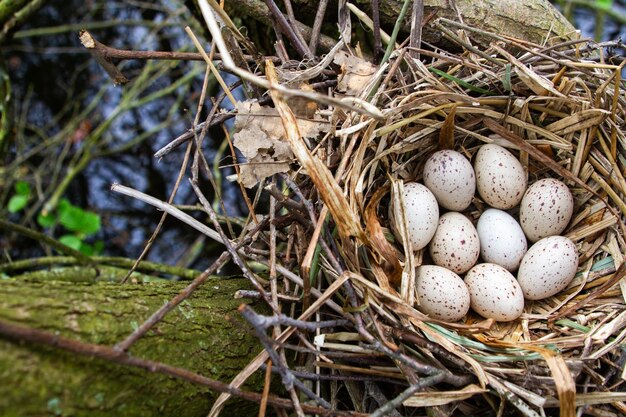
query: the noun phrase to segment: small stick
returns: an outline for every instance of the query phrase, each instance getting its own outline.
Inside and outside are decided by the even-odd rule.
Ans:
[[[324,18],[326,9],[328,4],[328,0],[320,0],[319,2],[317,11],[312,30],[309,44],[309,48],[312,54],[315,55],[318,47],[319,39]]]
[[[64,254],[71,256],[77,260],[80,264],[89,265],[96,265],[96,262],[86,255],[81,252],[70,247],[44,234],[20,225],[8,221],[0,218],[0,230],[4,229],[5,230],[14,232],[39,242],[44,243]]]
[[[432,386],[444,380],[445,378],[442,372],[425,378],[420,379],[420,381],[408,387],[399,395],[385,404],[370,415],[370,417],[383,417],[394,411],[397,407],[401,406],[404,401],[417,392],[422,390],[427,387]]]
[[[190,371],[185,369],[150,360],[134,357],[117,349],[102,345],[87,343],[72,339],[50,332],[13,324],[0,319],[0,335],[4,338],[30,343],[34,343],[54,347],[78,354],[103,359],[113,363],[140,368],[150,372],[171,376],[198,385],[205,386],[217,392],[226,393],[251,401],[259,403],[262,399],[262,394],[241,390],[235,387]],[[268,403],[284,409],[293,409],[294,407],[290,400],[270,394],[267,398]],[[329,415],[328,410],[320,407],[302,404],[302,410],[311,414]],[[351,417],[366,417],[366,414],[353,412],[333,411],[331,415]]]
[[[222,266],[231,258],[229,252],[223,252],[221,256],[208,268],[196,278],[176,296],[165,304],[155,312],[124,340],[114,346],[114,350],[121,352],[125,352],[138,340],[160,321],[172,310],[182,302],[191,296],[194,291],[207,280]]]
[[[295,32],[293,28],[289,23],[273,0],[264,0],[282,33],[288,38],[296,50],[303,58],[310,59],[314,59],[308,47]]]
[[[326,408],[331,408],[331,405],[325,400],[314,393],[303,383],[297,378],[293,374],[289,368],[280,357],[278,353],[274,348],[274,341],[267,336],[265,329],[265,317],[258,314],[249,306],[244,304],[240,306],[239,311],[243,316],[252,326],[256,335],[264,346],[267,353],[271,359],[273,364],[277,367],[282,379],[283,384],[290,392],[294,392],[294,386],[301,390],[307,396]],[[294,406],[300,406],[296,403],[298,396],[291,394],[294,399]]]
[[[191,179],[190,182],[193,189],[201,204],[204,208],[213,223],[216,230],[220,237],[220,241],[224,244],[233,261],[239,268],[245,276],[259,292],[264,297],[264,301],[274,310],[277,311],[277,306],[274,305],[269,298],[265,298],[265,291],[255,275],[244,262],[237,251],[238,248],[234,246],[224,233],[220,225],[215,212],[213,208],[199,188],[197,180]],[[251,236],[252,234],[247,235]]]
[[[424,7],[423,0],[414,0],[412,13],[411,26],[410,41],[409,46],[412,48],[421,48],[422,34],[422,26],[424,15]],[[409,53],[410,56],[415,59],[420,59],[419,51],[411,50]]]
[[[142,51],[118,49],[101,43],[94,38],[87,30],[79,32],[80,39],[82,44],[93,53],[96,53],[109,62],[116,59],[123,60],[129,60],[134,59],[147,60],[151,59],[158,60],[202,61],[204,61],[202,54],[197,52],[159,51]],[[268,59],[274,62],[279,62],[279,58],[275,56],[259,57],[251,55],[243,55],[244,59],[250,63],[255,63],[260,59],[264,60]],[[213,59],[220,62],[222,59],[220,53],[215,53]]]
[[[376,62],[379,62],[384,52],[382,47],[382,43],[380,29],[380,21],[379,4],[379,0],[371,0],[372,14],[373,25],[374,45],[374,58]]]

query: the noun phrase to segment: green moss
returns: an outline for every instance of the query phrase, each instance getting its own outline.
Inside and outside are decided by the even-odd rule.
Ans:
[[[170,377],[46,347],[11,342],[0,338],[0,415],[5,416],[109,416],[113,415],[136,416],[156,415],[205,416],[217,394],[205,388]],[[176,295],[186,284],[173,282],[123,285],[104,283],[92,284],[60,282],[18,282],[7,280],[0,282],[0,319],[44,329],[87,342],[111,345],[122,340],[166,301]],[[247,331],[241,321],[226,321],[226,316],[238,317],[236,309],[241,302],[231,297],[235,290],[249,287],[246,280],[214,280],[204,285],[131,348],[131,355],[185,368],[228,383],[261,349],[255,338]],[[254,414],[257,407],[249,402],[234,404],[232,415]],[[253,383],[260,384],[260,374]]]

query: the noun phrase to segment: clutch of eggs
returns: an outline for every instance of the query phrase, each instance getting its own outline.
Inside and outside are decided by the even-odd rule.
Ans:
[[[567,237],[557,236],[565,230],[571,219],[574,209],[574,199],[568,187],[562,182],[551,178],[541,179],[528,186],[525,170],[515,156],[503,147],[493,144],[481,146],[476,154],[473,166],[463,154],[452,150],[437,151],[425,162],[423,174],[424,185],[414,182],[404,183],[403,201],[407,233],[414,251],[427,248],[434,265],[424,265],[416,268],[416,287],[418,308],[435,319],[449,321],[461,320],[470,308],[481,316],[499,321],[513,321],[523,313],[524,300],[540,300],[557,294],[567,287],[575,275],[578,265],[577,247]],[[490,206],[481,215],[475,227],[469,218],[460,212],[469,207],[476,194]],[[390,215],[392,229],[398,238],[400,210],[392,204]],[[519,222],[506,211],[519,205]],[[440,216],[439,207],[449,211]],[[528,242],[534,243],[528,249]],[[464,280],[459,274],[465,274]]]

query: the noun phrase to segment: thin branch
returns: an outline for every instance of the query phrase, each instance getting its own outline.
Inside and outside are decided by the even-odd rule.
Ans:
[[[266,317],[258,315],[251,307],[244,304],[240,306],[239,311],[242,315],[252,326],[256,335],[264,346],[273,364],[281,375],[283,384],[288,391],[293,391],[294,386],[301,390],[305,395],[314,400],[324,407],[331,408],[331,405],[325,400],[314,393],[294,375],[287,365],[278,354],[274,347],[274,341],[267,336],[264,325],[267,324]]]
[[[199,188],[197,181],[197,179],[191,179],[190,183],[200,202],[208,214],[216,229],[221,241],[225,246],[233,261],[237,265],[244,275],[259,292],[262,296],[266,295],[264,289],[253,272],[247,266],[237,251],[238,247],[235,247],[225,235],[220,225],[215,212],[213,208]],[[264,301],[271,307],[277,310],[277,306],[274,306],[269,298],[264,298]],[[252,233],[247,236],[252,236]]]
[[[80,33],[82,45],[89,49],[93,49],[107,60],[129,60],[133,59],[148,60],[169,60],[192,61],[204,61],[202,54],[195,52],[161,51],[146,51],[126,50],[114,48],[101,43],[94,38],[87,30]],[[249,55],[244,55],[244,59],[248,62],[255,63],[259,60],[264,60],[268,59],[278,63],[278,57],[274,56],[260,57]],[[215,53],[212,58],[217,61],[222,61],[220,53]],[[83,35],[85,40],[82,39]]]
[[[380,26],[379,0],[371,0],[372,14],[373,27],[374,43],[374,56],[375,62],[380,62],[383,53]]]
[[[301,39],[287,20],[276,4],[273,0],[264,0],[271,13],[272,16],[278,27],[281,31],[287,37],[301,57],[308,59],[314,59],[308,47]]]
[[[4,229],[4,230],[17,233],[39,242],[46,244],[62,253],[66,254],[75,258],[80,263],[86,265],[95,265],[97,263],[88,256],[79,251],[72,248],[44,234],[20,225],[15,224],[0,218],[0,230]]]
[[[165,304],[155,312],[125,339],[121,342],[115,345],[115,349],[121,352],[126,351],[138,340],[142,337],[153,327],[165,317],[168,313],[193,294],[193,292],[205,282],[221,267],[231,258],[229,252],[224,252],[215,262],[195,279],[176,296]]]
[[[417,383],[410,386],[394,399],[388,402],[371,414],[371,417],[381,417],[389,415],[389,413],[393,412],[397,407],[401,406],[404,401],[417,392],[422,390],[427,387],[434,385],[445,380],[445,375],[440,373],[422,379]]]
[[[310,322],[295,319],[283,314],[278,314],[271,316],[264,316],[255,313],[254,315],[250,315],[246,317],[254,320],[253,326],[263,329],[267,329],[277,324],[296,327],[297,328],[309,331],[314,331],[319,328],[324,328],[350,325],[350,321],[344,319]]]
[[[182,368],[176,367],[159,362],[135,357],[117,349],[102,345],[86,343],[76,340],[64,337],[54,333],[14,324],[0,320],[0,335],[5,338],[21,342],[40,344],[61,349],[78,354],[102,359],[118,364],[140,368],[150,372],[167,375],[206,387],[217,392],[226,393],[251,401],[260,403],[262,395],[257,393],[241,390],[235,387],[190,371]],[[315,414],[354,417],[365,417],[368,415],[362,413],[339,411],[332,411],[323,408],[302,404],[302,410],[308,413]],[[280,408],[293,409],[292,401],[270,394],[267,398],[268,403]]]
[[[320,0],[319,2],[317,11],[313,26],[309,43],[309,48],[312,54],[315,55],[317,50],[319,39],[324,18],[326,9],[328,4],[328,0]]]
[[[411,24],[410,42],[409,45],[412,48],[421,48],[422,36],[422,26],[424,15],[424,7],[423,0],[414,0],[413,5]],[[409,53],[412,58],[420,59],[419,52],[415,51],[410,51]]]

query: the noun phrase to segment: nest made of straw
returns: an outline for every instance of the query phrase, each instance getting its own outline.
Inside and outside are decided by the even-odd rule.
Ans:
[[[265,345],[269,352],[293,349],[307,373],[295,374],[283,357],[271,355],[295,401],[294,384],[320,407],[376,415],[421,414],[425,406],[433,415],[518,413],[528,416],[548,414],[574,415],[577,407],[600,416],[626,412],[626,394],[622,393],[626,312],[624,197],[625,99],[620,67],[604,62],[601,49],[576,41],[544,47],[484,33],[492,41],[489,47],[473,46],[473,28],[466,27],[451,51],[397,48],[384,66],[375,66],[338,46],[312,70],[299,71],[266,63],[262,85],[269,89],[275,106],[240,107],[238,130],[242,132],[256,120],[265,141],[254,150],[243,134],[235,143],[260,170],[244,173],[252,183],[263,178],[280,209],[265,231],[267,246],[257,241],[248,258],[268,264],[274,302],[296,321],[281,322],[287,330]],[[387,209],[400,181],[420,180],[421,167],[430,154],[442,148],[454,148],[470,158],[483,143],[497,143],[510,149],[526,168],[530,183],[545,177],[557,178],[568,184],[575,198],[575,214],[564,234],[576,243],[580,258],[578,275],[567,289],[548,299],[527,303],[522,318],[510,323],[498,323],[470,314],[461,322],[447,323],[430,319],[414,305],[414,268],[426,260],[419,254],[409,253],[390,236]],[[337,84],[322,95],[310,92],[321,74],[337,73]],[[465,214],[476,220],[485,207],[477,197]],[[316,381],[310,390],[294,382],[301,378]],[[242,375],[260,366],[257,360]],[[278,153],[278,142],[290,145]],[[293,156],[292,163],[284,163],[285,155]],[[309,87],[297,90],[304,81]]]

